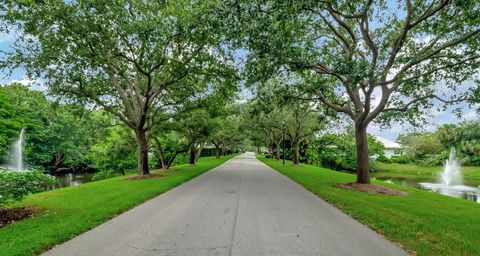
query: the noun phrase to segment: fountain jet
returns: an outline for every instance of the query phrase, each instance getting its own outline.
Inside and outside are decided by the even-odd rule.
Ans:
[[[24,129],[22,129],[19,136],[18,140],[12,145],[10,152],[10,159],[8,164],[7,167],[8,168],[15,171],[22,171],[24,170],[23,161],[23,150],[25,133]]]
[[[441,183],[445,184],[446,185],[462,185],[463,183],[463,176],[460,170],[460,163],[456,158],[456,151],[453,147],[450,152],[449,159],[447,159],[445,163],[443,172],[440,175]]]

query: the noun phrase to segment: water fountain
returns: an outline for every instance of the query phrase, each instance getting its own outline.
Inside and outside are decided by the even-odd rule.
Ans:
[[[456,151],[454,147],[450,152],[449,159],[447,159],[445,163],[443,172],[439,174],[440,178],[440,182],[448,186],[449,185],[463,185],[463,176],[460,170],[460,163],[456,157]]]
[[[23,129],[22,129],[19,136],[18,140],[12,145],[10,152],[10,159],[8,163],[7,168],[14,171],[24,171],[23,158],[23,151],[25,134],[25,130]]]
[[[25,130],[21,129],[18,139],[13,143],[10,149],[10,156],[6,167],[0,166],[0,171],[4,171],[4,170],[12,172],[21,172],[26,173],[31,170],[25,169],[23,155],[23,151],[25,144]],[[45,178],[43,185],[44,189],[55,189],[57,185],[52,182],[57,179],[47,173],[46,175],[50,177],[51,181],[49,181]],[[38,187],[38,183],[34,185]],[[74,181],[70,182],[74,184]]]
[[[449,157],[446,161],[444,167],[443,172],[439,174],[439,183],[426,183],[428,182],[419,183],[421,187],[435,192],[454,197],[470,199],[471,200],[480,202],[480,189],[473,187],[464,185],[463,180],[463,176],[461,172],[460,161],[456,157],[456,152],[454,148],[451,149]]]

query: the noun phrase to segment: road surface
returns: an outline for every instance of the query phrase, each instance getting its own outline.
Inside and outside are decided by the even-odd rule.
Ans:
[[[255,158],[252,153],[247,153],[228,161],[222,165],[143,204],[61,245],[55,247],[43,255],[86,255],[90,256],[111,255],[158,255],[173,256],[180,255],[203,256],[219,255],[252,256],[269,255],[276,256],[347,255],[390,256],[407,254],[398,247],[322,200],[294,182],[265,165]]]

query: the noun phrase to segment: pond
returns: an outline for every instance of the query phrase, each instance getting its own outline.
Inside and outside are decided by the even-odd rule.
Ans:
[[[45,186],[46,191],[47,190],[51,190],[65,187],[78,185],[80,184],[87,183],[92,181],[92,177],[96,174],[94,173],[64,173],[66,174],[61,174],[53,175],[57,178],[57,182],[53,184],[49,184]]]
[[[480,186],[455,185],[447,185],[438,183],[424,182],[402,178],[380,177],[375,178],[386,182],[400,185],[413,187],[430,191],[453,197],[466,199],[472,201],[480,203]]]

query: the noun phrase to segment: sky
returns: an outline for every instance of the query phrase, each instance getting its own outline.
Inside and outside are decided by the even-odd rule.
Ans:
[[[475,109],[470,107],[465,104],[458,105],[462,110],[462,114],[459,118],[454,111],[454,107],[450,107],[445,111],[437,111],[436,109],[432,109],[428,115],[427,119],[427,123],[421,127],[412,127],[412,125],[399,123],[400,122],[392,123],[390,128],[386,129],[382,129],[379,125],[373,124],[370,125],[368,131],[371,134],[392,140],[393,141],[397,140],[398,135],[415,130],[418,131],[433,131],[439,126],[446,124],[457,124],[461,122],[467,121],[480,120],[480,117],[478,113]]]
[[[464,121],[480,120],[480,116],[476,109],[480,106],[471,107],[466,104],[461,104],[447,109],[446,111],[438,111],[434,108],[426,113],[428,115],[426,124],[421,127],[415,128],[408,124],[396,123],[391,123],[391,127],[383,129],[380,126],[373,123],[369,125],[368,132],[371,134],[395,141],[399,135],[413,130],[426,131],[433,131],[439,126],[445,124],[457,124]],[[8,84],[13,82],[17,82],[30,85],[31,89],[41,91],[46,91],[46,86],[40,81],[31,81],[25,77],[25,71],[21,69],[17,69],[10,74],[0,70],[0,84]],[[14,36],[10,34],[0,33],[0,51],[8,51],[14,39]],[[456,107],[460,107],[462,110],[462,114],[459,118],[453,111]],[[461,87],[468,87],[473,85],[473,81],[467,81],[462,84]],[[245,88],[242,94],[247,95],[251,95]]]

